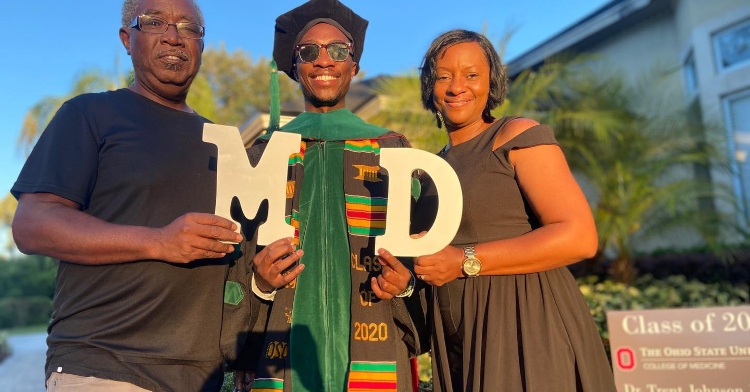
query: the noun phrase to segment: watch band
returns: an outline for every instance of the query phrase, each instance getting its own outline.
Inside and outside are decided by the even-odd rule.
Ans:
[[[409,271],[411,275],[410,281],[409,282],[407,286],[402,293],[399,294],[394,297],[402,298],[405,297],[409,297],[412,295],[416,283],[414,275]]]
[[[478,276],[481,270],[482,262],[476,256],[476,252],[474,246],[468,246],[463,248],[464,252],[464,259],[462,263],[462,271],[465,276],[469,278],[473,278]]]

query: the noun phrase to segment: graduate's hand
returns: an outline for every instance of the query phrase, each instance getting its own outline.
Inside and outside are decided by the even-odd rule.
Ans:
[[[463,250],[449,245],[436,253],[429,255],[416,257],[414,260],[414,271],[417,278],[435,286],[440,286],[451,281],[463,276],[462,267],[462,262],[464,258]]]
[[[412,274],[398,259],[385,249],[378,249],[379,260],[382,267],[380,276],[371,278],[371,286],[375,295],[382,300],[389,300],[405,291],[408,285],[411,280]]]
[[[253,259],[255,274],[255,282],[259,289],[264,292],[270,292],[286,285],[294,280],[306,266],[299,264],[290,269],[302,256],[304,252],[300,249],[295,251],[292,238],[285,238],[275,241],[268,245],[255,255]]]
[[[246,392],[251,390],[254,376],[254,372],[250,371],[234,371],[234,383],[236,392]]]

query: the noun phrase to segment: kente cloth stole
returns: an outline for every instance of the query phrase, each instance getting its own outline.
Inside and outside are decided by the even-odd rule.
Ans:
[[[302,261],[307,267],[296,280],[277,292],[267,327],[263,356],[260,360],[252,390],[256,392],[307,391],[397,391],[397,345],[402,333],[396,326],[391,301],[381,301],[372,292],[370,278],[380,274],[381,268],[374,248],[375,236],[385,233],[385,223],[388,180],[385,170],[379,166],[380,147],[404,147],[409,145],[400,135],[390,133],[375,139],[317,142],[302,142],[299,154],[290,156],[287,189],[286,221],[295,228],[295,243],[306,251]],[[317,174],[326,173],[325,159],[343,162],[343,179],[338,179],[344,194],[336,199],[337,206],[325,205],[330,201],[319,195],[312,196],[323,199],[309,205],[300,205],[311,196],[302,194],[311,190],[303,190],[303,175],[306,169]],[[332,219],[321,224],[325,233],[307,232],[307,228],[319,221],[307,223],[308,219]],[[317,245],[327,255],[321,260],[306,257],[309,248],[315,250]],[[323,306],[336,309],[336,320],[330,320],[318,315],[330,311]],[[315,214],[312,210],[318,211],[336,208],[338,212]],[[328,181],[315,175],[311,181]],[[318,189],[322,185],[313,183],[312,189]],[[402,361],[398,366],[408,366],[408,361]],[[320,154],[321,158],[314,158],[312,154]]]

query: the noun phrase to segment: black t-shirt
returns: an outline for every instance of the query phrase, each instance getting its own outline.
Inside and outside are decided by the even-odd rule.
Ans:
[[[223,291],[227,268],[226,259],[196,261],[183,265],[151,260],[99,266],[88,266],[62,260],[58,271],[52,320],[49,328],[47,374],[53,371],[125,381],[150,390],[185,391],[214,390],[221,381],[219,342],[222,316]],[[217,147],[202,141],[204,118],[165,107],[126,89],[116,91],[78,96],[64,104],[52,120],[29,157],[12,189],[13,194],[40,192],[51,193],[79,203],[86,213],[112,223],[162,228],[186,212],[213,212],[215,207]]]

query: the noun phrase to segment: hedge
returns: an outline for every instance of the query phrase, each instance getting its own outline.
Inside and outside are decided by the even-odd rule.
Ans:
[[[0,299],[0,329],[7,329],[32,325],[48,324],[49,322],[52,310],[52,300],[47,297],[34,296],[36,297],[6,298]]]

